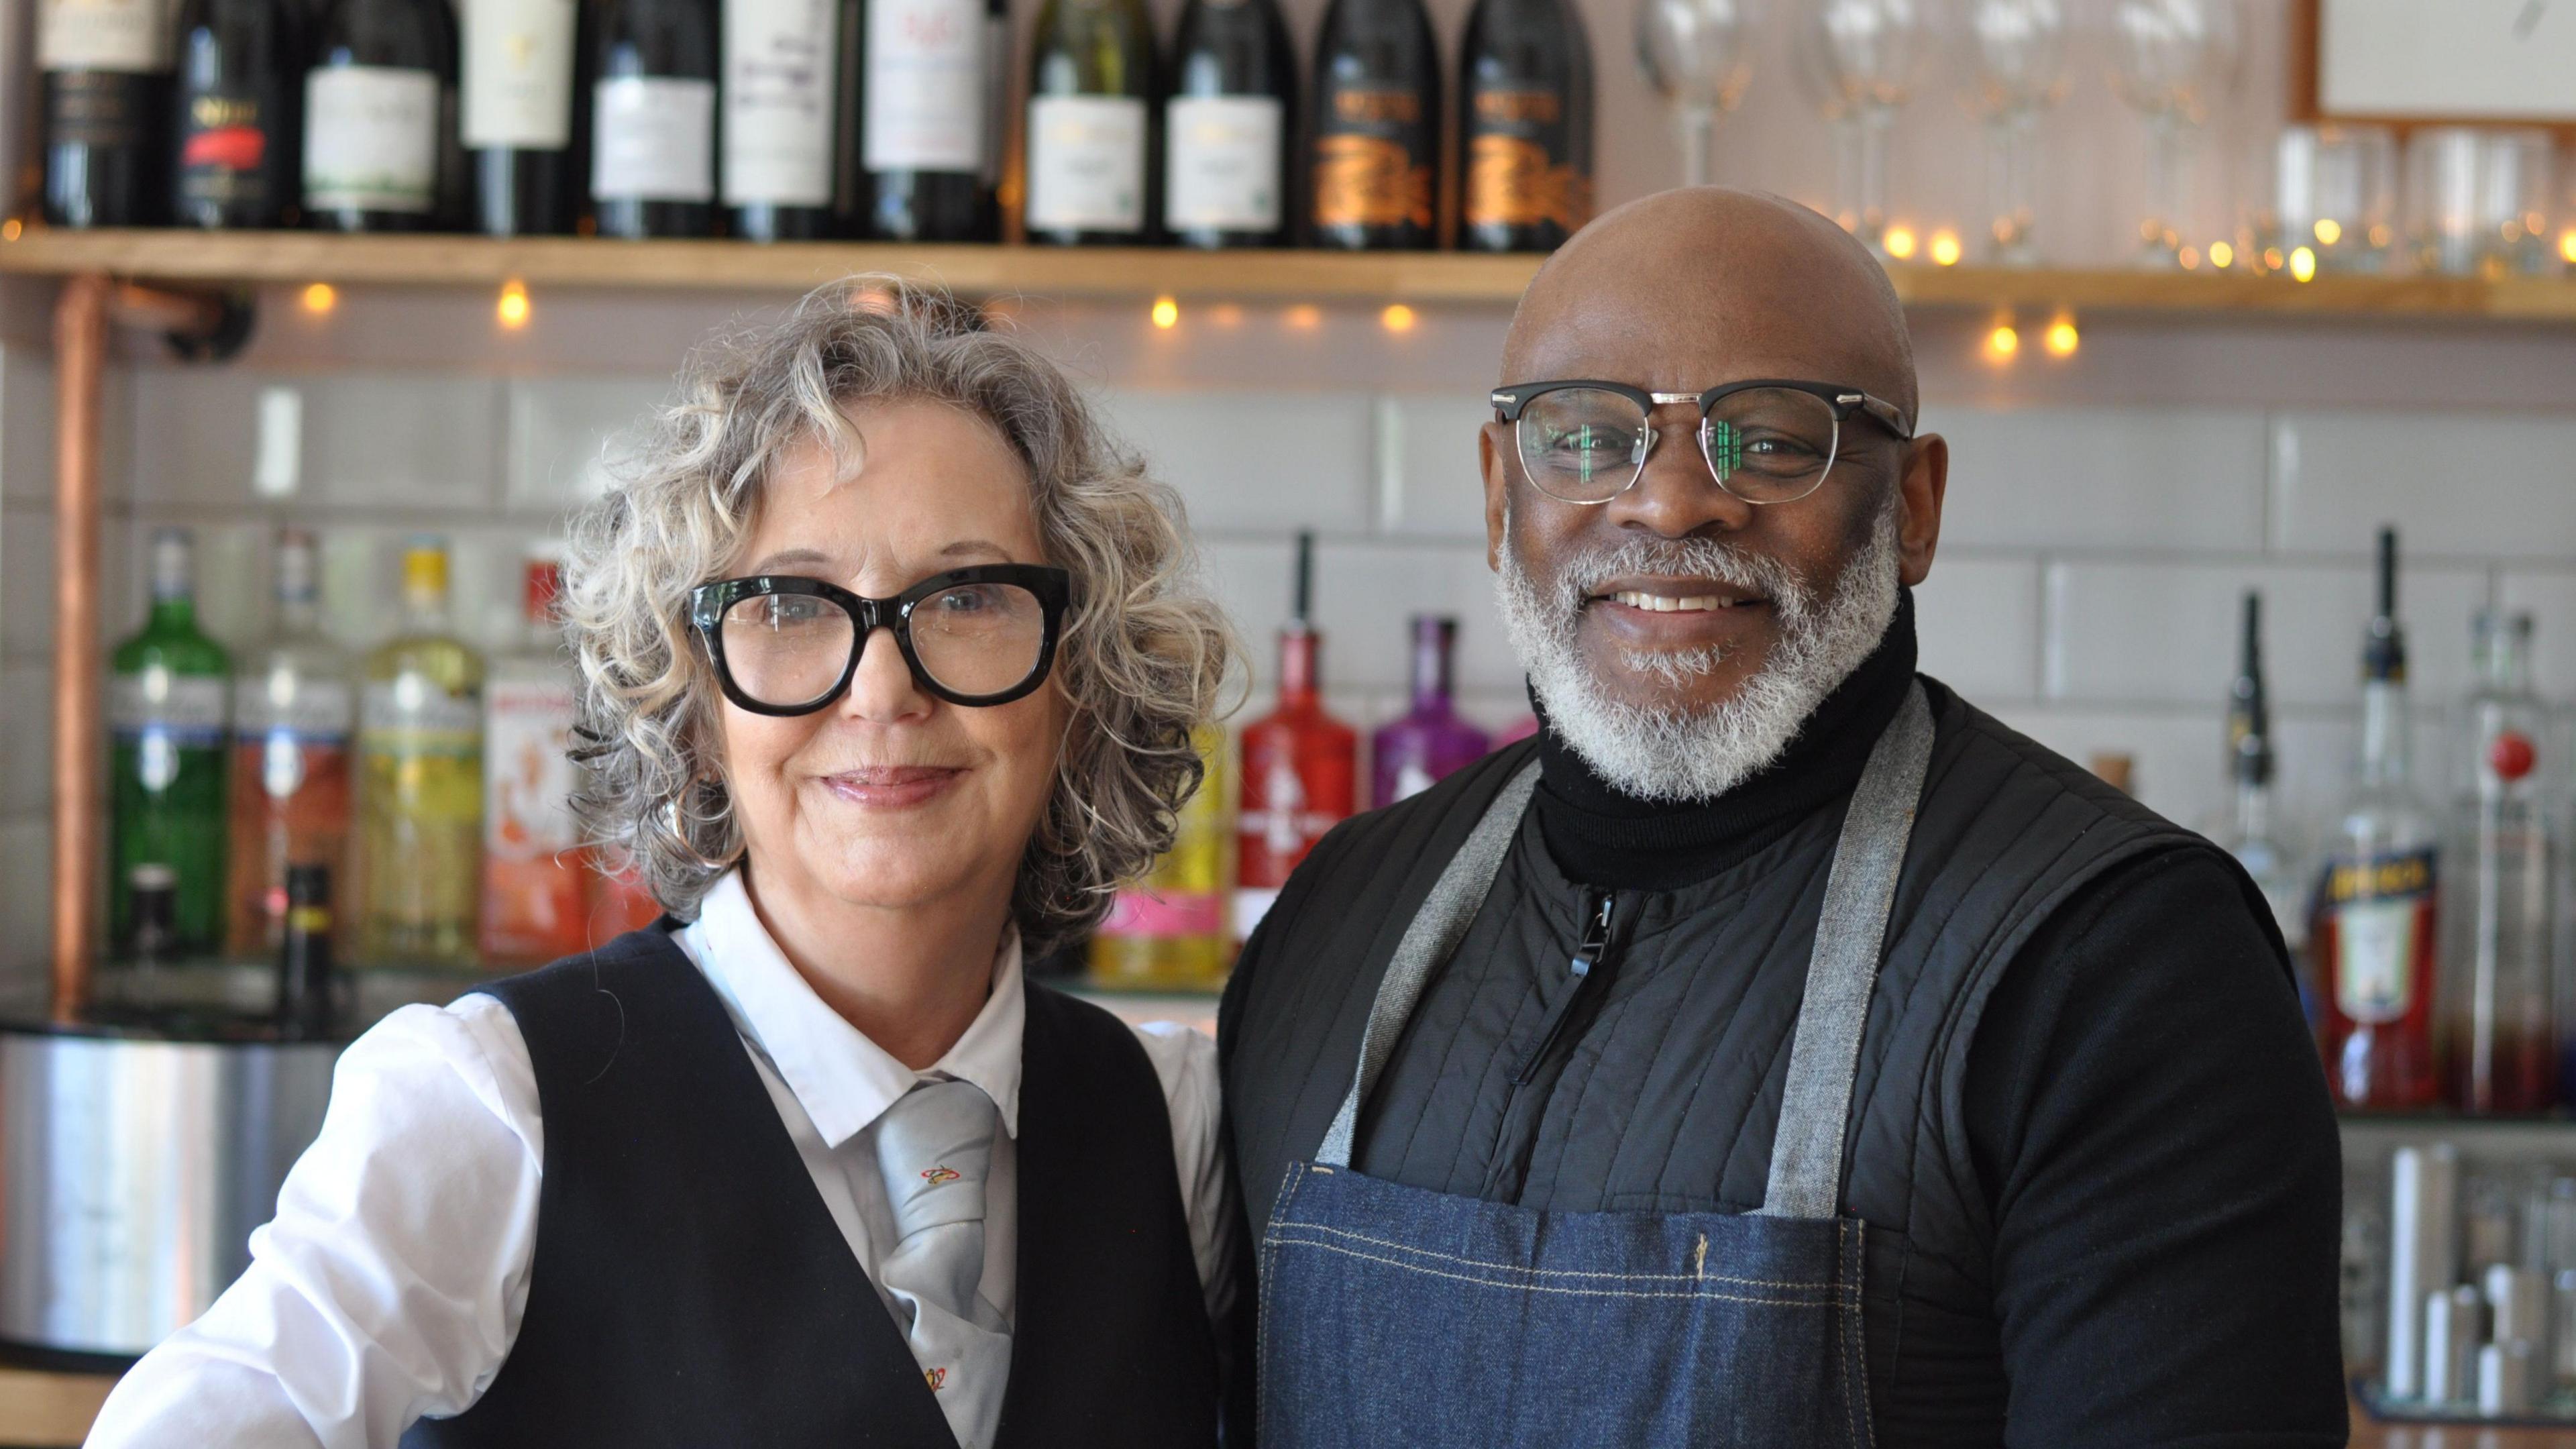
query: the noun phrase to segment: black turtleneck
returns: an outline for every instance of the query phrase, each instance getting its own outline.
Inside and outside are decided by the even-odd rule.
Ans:
[[[1897,609],[1879,644],[1813,712],[1778,760],[1715,799],[1677,804],[1644,801],[1604,781],[1557,735],[1533,696],[1542,725],[1538,744],[1543,776],[1535,798],[1543,839],[1560,869],[1575,882],[1610,889],[1672,890],[1711,877],[1767,845],[1817,808],[1846,795],[1855,787],[1876,741],[1898,709],[1914,676],[1917,659],[1911,592],[1901,589]]]

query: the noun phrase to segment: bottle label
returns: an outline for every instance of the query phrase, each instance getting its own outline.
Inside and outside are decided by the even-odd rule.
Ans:
[[[175,32],[174,7],[166,0],[43,0],[37,26],[38,68],[51,72],[90,70],[150,74],[171,70]]]
[[[222,205],[260,205],[269,201],[266,165],[269,154],[268,123],[259,94],[249,87],[200,91],[186,98],[180,122],[178,191],[184,200]]]
[[[576,7],[573,0],[463,0],[462,137],[465,147],[564,150],[570,142]]]
[[[112,731],[131,737],[149,732],[168,736],[173,743],[187,747],[220,744],[225,729],[225,689],[223,680],[199,676],[180,676],[156,665],[138,673],[115,676],[111,685],[110,716]]]
[[[1042,231],[1142,232],[1144,222],[1144,192],[1147,113],[1145,102],[1136,97],[1088,96],[1035,96],[1030,101],[1027,226]]]
[[[988,81],[994,32],[982,5],[970,0],[878,0],[867,8],[864,165],[871,171],[902,170],[979,173],[988,167]]]
[[[419,753],[471,756],[479,754],[482,719],[481,702],[478,691],[449,692],[419,675],[402,675],[392,680],[368,683],[361,696],[361,745],[369,754]]]
[[[1216,936],[1226,929],[1225,897],[1223,893],[1138,890],[1120,891],[1116,896],[1111,910],[1096,929],[1103,936],[1161,939]]]
[[[2341,1014],[2357,1023],[2384,1024],[2407,1016],[2423,984],[2418,978],[2418,966],[2431,926],[2435,876],[2435,852],[2424,849],[2330,861],[2321,888],[2322,909],[2334,933],[2334,995]]]
[[[431,210],[435,182],[440,106],[438,78],[430,71],[376,66],[322,66],[307,73],[304,194],[308,207],[418,214]]]
[[[592,179],[593,195],[605,199],[706,203],[713,199],[715,83],[699,79],[627,76],[596,83]]]
[[[288,678],[279,689],[268,676],[244,675],[233,683],[231,703],[233,727],[239,735],[285,735],[310,743],[333,744],[345,742],[352,728],[355,701],[350,686],[335,679]]]
[[[1332,91],[1315,143],[1314,218],[1318,225],[1333,227],[1388,227],[1409,225],[1427,230],[1434,224],[1432,159],[1414,149],[1426,130],[1420,95],[1408,89],[1349,88]]]
[[[1168,226],[1180,228],[1259,232],[1275,231],[1281,220],[1280,142],[1283,128],[1283,103],[1267,96],[1175,96],[1168,104]]]
[[[1590,218],[1592,181],[1575,165],[1560,162],[1568,148],[1562,95],[1550,89],[1491,88],[1473,94],[1463,217],[1469,225],[1533,226],[1551,222],[1571,233]]]
[[[104,71],[73,71],[55,74],[50,91],[45,134],[51,143],[107,148],[141,146],[154,142],[146,133],[148,81],[129,73]]]
[[[724,8],[725,52],[723,192],[726,203],[824,207],[832,203],[831,125],[834,116],[835,8],[830,0],[728,0]]]
[[[527,861],[573,849],[578,831],[569,803],[577,781],[570,755],[575,699],[569,679],[497,680],[487,685],[485,700],[485,825],[487,854],[494,858]]]

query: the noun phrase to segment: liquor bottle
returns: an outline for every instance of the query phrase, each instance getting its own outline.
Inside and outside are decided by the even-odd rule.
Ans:
[[[1189,0],[1179,23],[1173,92],[1166,105],[1165,225],[1177,241],[1193,247],[1276,246],[1286,241],[1289,142],[1296,113],[1296,67],[1288,33],[1274,0]]]
[[[293,0],[184,0],[178,17],[172,215],[176,224],[206,228],[271,228],[296,216],[299,133],[296,110],[304,83],[301,7]]]
[[[608,0],[601,10],[594,54],[591,197],[597,231],[606,237],[708,237],[715,230],[715,132],[717,89],[717,27],[710,0]]]
[[[484,697],[483,873],[480,948],[486,965],[536,965],[589,949],[590,884],[570,807],[575,768],[570,757],[576,688],[565,654],[556,602],[561,582],[557,563],[534,558],[524,566],[524,635],[518,649],[492,660]]]
[[[1458,716],[1452,698],[1452,659],[1457,621],[1445,616],[1419,615],[1412,618],[1411,706],[1408,713],[1378,730],[1372,737],[1373,806],[1382,807],[1419,793],[1444,776],[1482,757],[1490,749],[1487,734]]]
[[[722,0],[724,70],[721,183],[732,235],[758,241],[819,240],[834,233],[834,135],[838,109],[841,8],[837,0]]]
[[[1278,707],[1242,730],[1237,835],[1238,875],[1233,932],[1238,943],[1251,934],[1291,872],[1323,834],[1355,811],[1357,733],[1325,712],[1320,695],[1319,660],[1322,637],[1311,625],[1312,534],[1299,534],[1292,618],[1281,631]]]
[[[2336,822],[2318,889],[2310,942],[2324,1001],[2323,1049],[2329,1083],[2337,1105],[2364,1110],[2433,1106],[2441,1097],[2433,1030],[2437,969],[2436,909],[2439,856],[2435,821],[2419,802],[2409,768],[2405,637],[2396,616],[2396,538],[2392,529],[2379,535],[2377,610],[2368,627],[2364,649],[2362,739],[2355,781]]]
[[[37,57],[42,76],[43,211],[47,222],[66,227],[144,226],[159,221],[168,190],[161,171],[168,132],[164,111],[168,98],[173,51],[167,0],[40,0],[37,22]]]
[[[2274,809],[2275,755],[2269,723],[2268,700],[2261,644],[2261,595],[2249,589],[2243,597],[2239,669],[2232,684],[2227,721],[2227,771],[2233,787],[2231,807],[2212,832],[2213,838],[2233,855],[2258,886],[2299,968],[2297,975],[2303,1009],[2313,1032],[2319,1019],[2314,980],[2304,961],[2306,888],[2293,851],[2282,839]]]
[[[462,52],[461,135],[470,175],[474,226],[491,236],[566,234],[573,231],[578,205],[573,162],[573,108],[577,21],[577,0],[461,0]]]
[[[1203,727],[1192,739],[1206,769],[1200,787],[1178,813],[1175,842],[1144,880],[1118,892],[1111,911],[1095,930],[1089,957],[1090,979],[1099,986],[1156,989],[1211,989],[1222,984],[1233,956],[1227,922],[1229,823],[1226,810],[1225,741],[1220,728]]]
[[[2531,616],[2479,612],[2472,627],[2476,676],[2453,737],[2468,748],[2444,886],[2444,1023],[2453,1107],[2475,1115],[2543,1112],[2557,1101],[2553,966],[2557,911],[2554,889],[2559,852],[2541,769],[2551,721],[2530,685]]]
[[[299,863],[289,868],[285,889],[287,904],[277,956],[275,1019],[281,1036],[289,1040],[318,1040],[332,1037],[335,1014],[335,971],[332,946],[334,923],[329,894],[329,866],[319,863]]]
[[[150,543],[151,606],[142,629],[116,648],[111,661],[110,712],[111,729],[110,936],[120,947],[132,947],[136,921],[130,889],[140,867],[168,870],[174,895],[168,949],[181,953],[212,950],[221,941],[225,871],[225,684],[230,664],[224,650],[198,628],[193,598],[191,537],[184,529],[163,528]]]
[[[275,633],[268,642],[245,654],[232,682],[233,739],[228,949],[238,957],[265,957],[279,950],[284,937],[289,872],[299,864],[335,865],[346,856],[352,802],[351,739],[355,711],[349,658],[320,630],[315,539],[300,529],[283,529],[277,536],[275,551]]]
[[[1160,143],[1153,109],[1158,99],[1157,59],[1151,22],[1139,0],[1046,0],[1037,25],[1027,118],[1027,197],[1024,224],[1030,241],[1059,244],[1134,244],[1150,239],[1153,162]]]
[[[368,656],[360,705],[357,888],[351,895],[357,918],[358,964],[467,969],[474,967],[482,817],[481,715],[484,662],[471,647],[448,632],[448,557],[442,540],[421,537],[405,551],[402,570],[404,617],[398,635]]]
[[[861,64],[864,94],[862,202],[871,236],[906,241],[991,241],[998,236],[997,180],[1004,71],[1010,51],[1010,36],[1001,0],[875,0],[866,7]]]
[[[1308,194],[1313,243],[1341,249],[1422,249],[1435,245],[1440,151],[1440,86],[1437,44],[1422,0],[1333,0],[1323,22],[1315,67]]]
[[[1592,205],[1592,119],[1591,58],[1582,17],[1567,0],[1477,0],[1468,20],[1463,52],[1459,133],[1463,163],[1460,245],[1464,249],[1496,252],[1553,250],[1589,219]]]
[[[307,223],[337,231],[418,231],[439,225],[444,114],[456,73],[447,10],[441,0],[332,0],[318,33],[304,94],[303,199]]]

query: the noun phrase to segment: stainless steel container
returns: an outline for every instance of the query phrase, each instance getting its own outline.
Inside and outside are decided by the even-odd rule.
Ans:
[[[5,1173],[5,1220],[0,1222],[0,1339],[27,1348],[136,1357],[203,1311],[248,1265],[247,1235],[272,1216],[283,1176],[320,1128],[339,1042],[285,1042],[238,1032],[147,1031],[0,1022],[0,1173]]]

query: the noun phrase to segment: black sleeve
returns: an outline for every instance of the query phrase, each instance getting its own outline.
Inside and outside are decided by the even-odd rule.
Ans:
[[[1970,1047],[1964,1091],[1971,1152],[1994,1226],[1993,1287],[2009,1393],[2006,1440],[2014,1446],[2329,1446],[2347,1442],[2337,1306],[2341,1179],[2338,1128],[2290,980],[2231,869],[2205,851],[2150,857],[2113,871],[2059,911],[2006,968]]]

